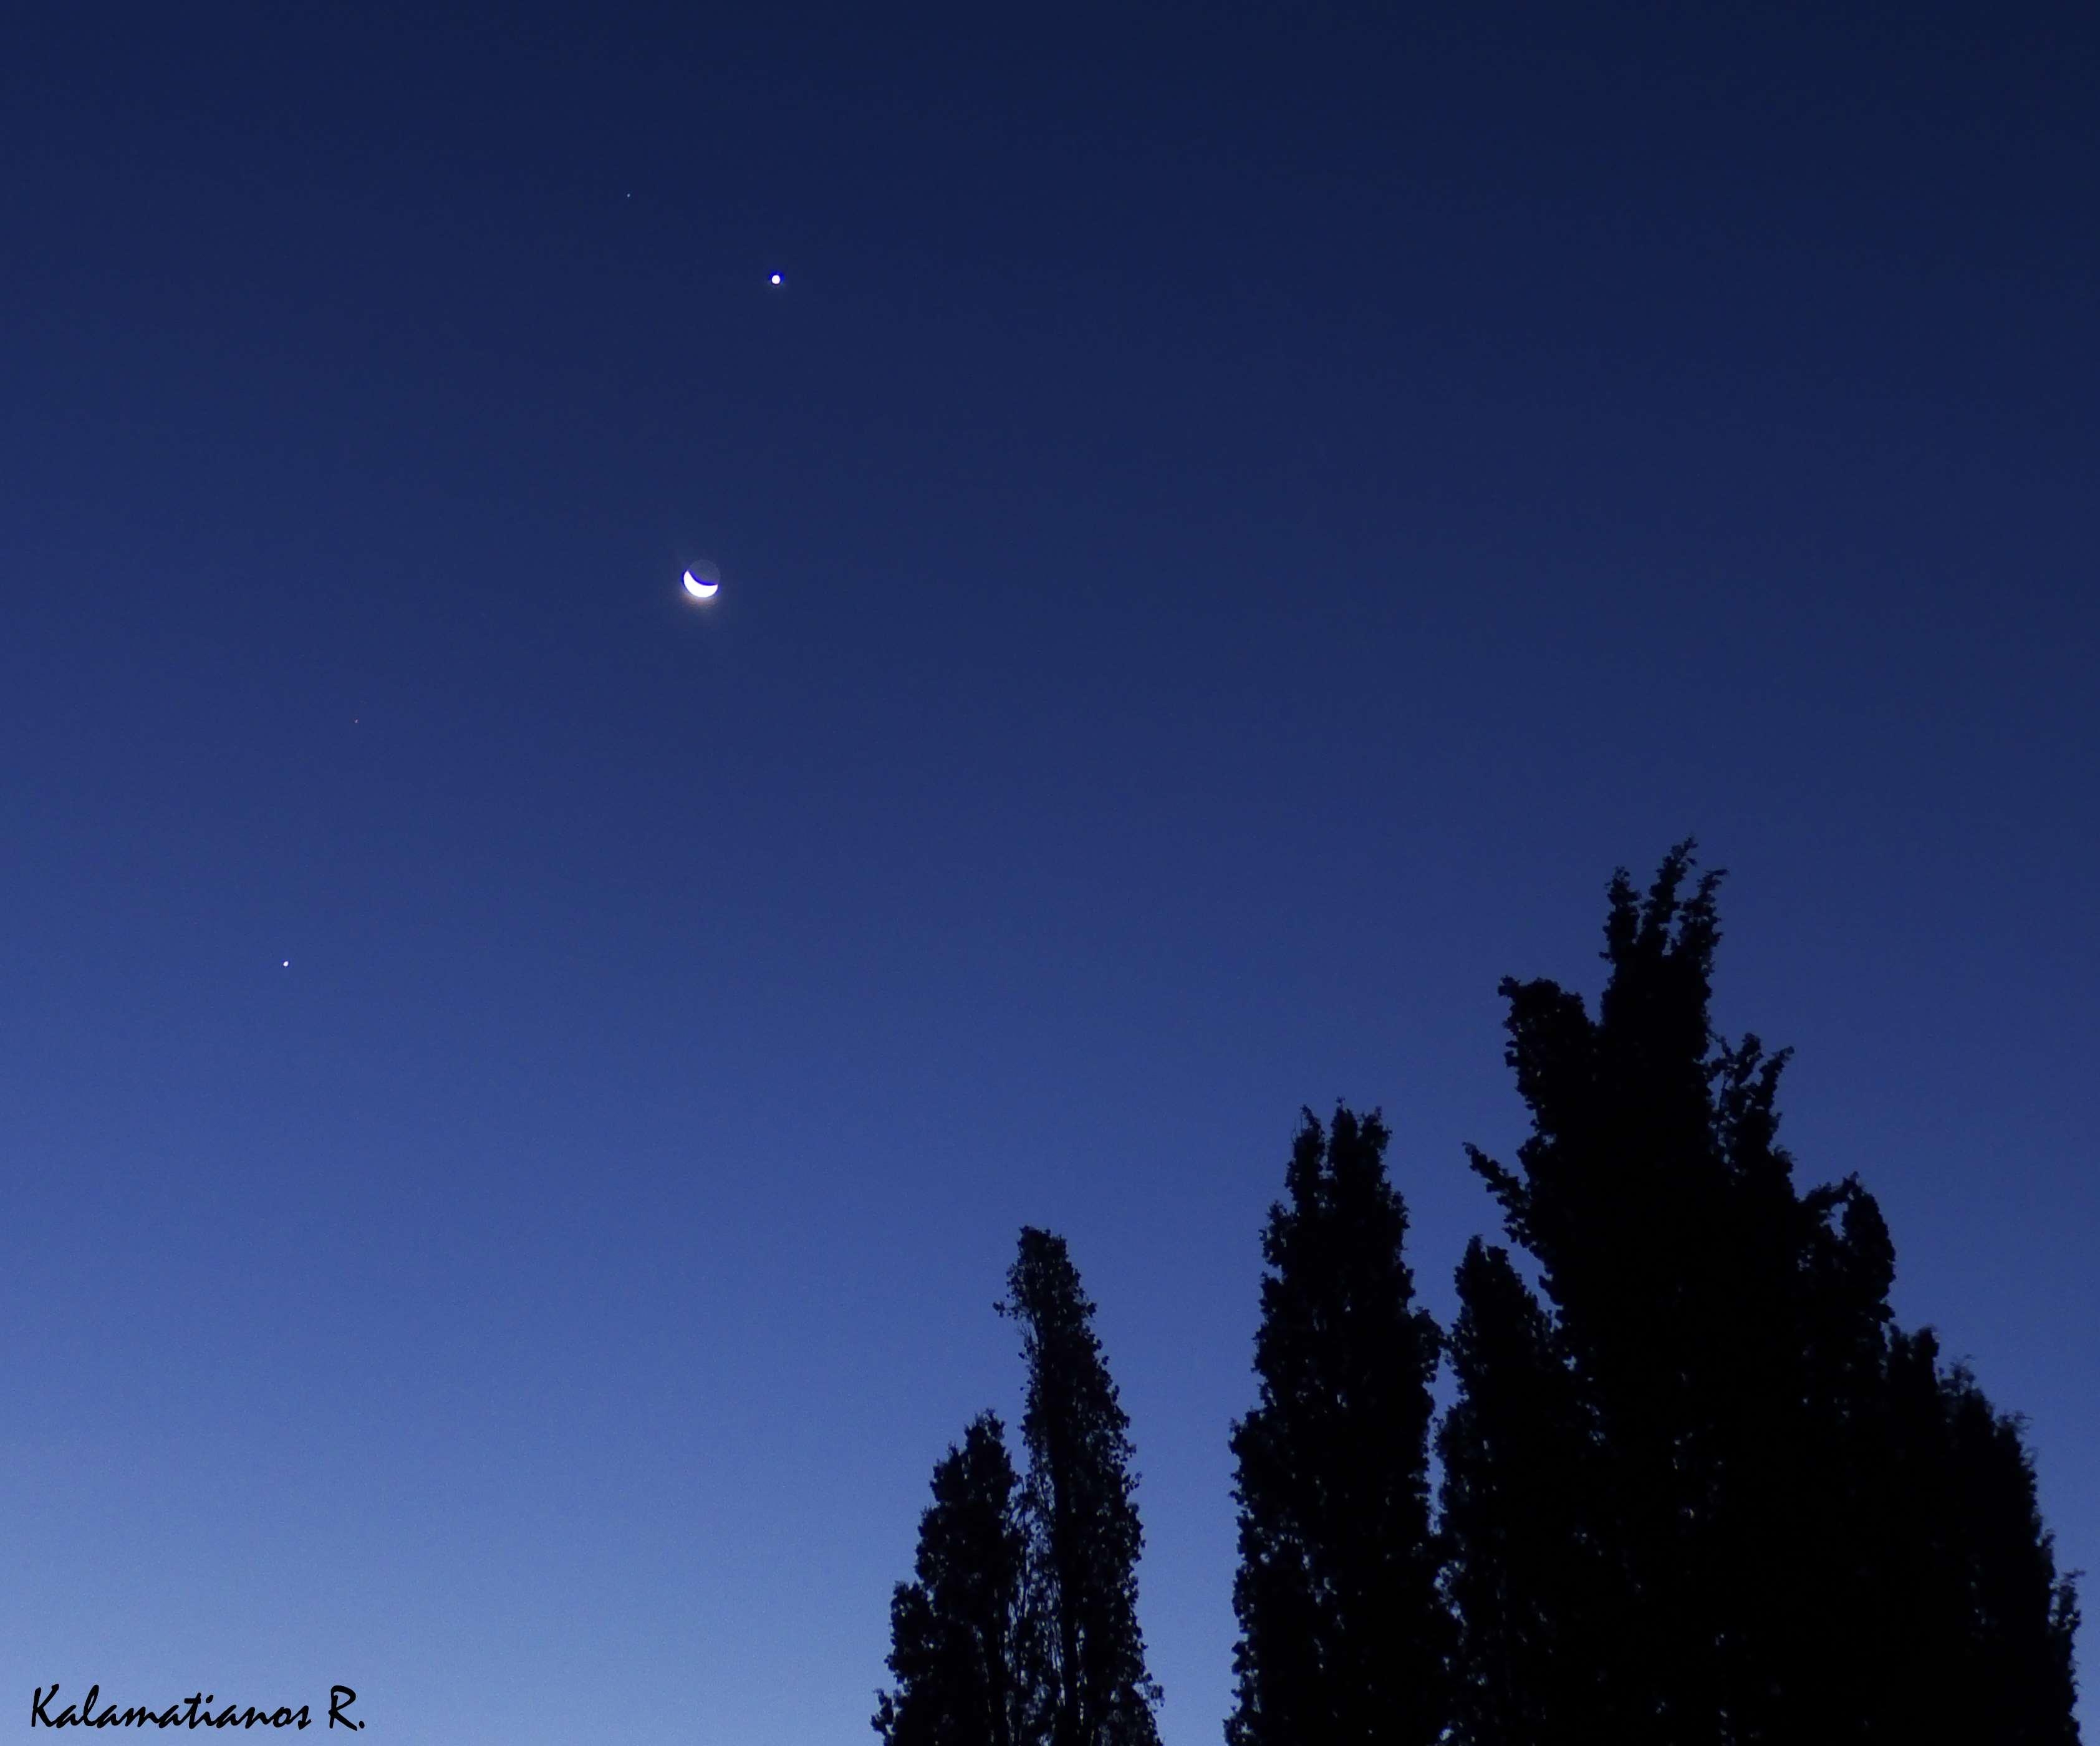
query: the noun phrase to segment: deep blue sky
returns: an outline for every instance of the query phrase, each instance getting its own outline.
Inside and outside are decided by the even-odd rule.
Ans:
[[[42,1683],[298,1704],[355,1684],[380,1741],[861,1742],[931,1464],[974,1410],[1017,1397],[1012,1332],[990,1312],[1023,1220],[1069,1235],[1135,1429],[1149,1538],[1141,1596],[1169,1746],[1211,1746],[1229,1699],[1229,1419],[1249,1404],[1260,1230],[1301,1103],[1384,1105],[1421,1287],[1440,1315],[1466,1237],[1495,1220],[1459,1149],[1520,1137],[1493,985],[1504,972],[1596,985],[1604,880],[1690,831],[1730,873],[1718,1016],[1798,1050],[1785,1108],[1804,1180],[1861,1172],[1895,1229],[1899,1304],[2029,1419],[2062,1563],[2100,1568],[2099,1076],[2100,708],[2095,702],[2100,25],[2088,8],[1459,6],[1174,7],[21,8],[0,51],[0,1071],[13,1259],[3,1276],[0,1696]],[[729,580],[704,613],[676,591],[698,554]]]

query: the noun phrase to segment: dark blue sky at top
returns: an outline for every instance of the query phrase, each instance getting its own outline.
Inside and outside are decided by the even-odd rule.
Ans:
[[[1929,1323],[2029,1425],[2062,1564],[2099,1566],[2095,1030],[2098,39],[2090,13],[1986,7],[1370,8],[32,8],[0,51],[0,1071],[11,1221],[0,1463],[15,1573],[0,1589],[0,1683],[300,1703],[355,1684],[382,1739],[861,1740],[932,1461],[981,1405],[1014,1410],[1019,1363],[990,1307],[1024,1219],[1070,1237],[1134,1425],[1149,1539],[1141,1597],[1170,1746],[1215,1740],[1230,1681],[1229,1418],[1249,1405],[1260,1229],[1301,1103],[1385,1107],[1421,1290],[1441,1315],[1466,1237],[1494,1224],[1459,1143],[1507,1154],[1522,1133],[1493,986],[1504,972],[1596,985],[1604,881],[1694,831],[1727,884],[1718,1019],[1795,1047],[1785,1128],[1805,1183],[1860,1171],[1892,1221],[1903,1320]],[[726,578],[704,612],[676,589],[699,555]]]

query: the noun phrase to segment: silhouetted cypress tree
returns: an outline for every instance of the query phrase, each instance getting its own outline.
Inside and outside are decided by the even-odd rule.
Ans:
[[[1136,1566],[1144,1539],[1135,1503],[1127,1422],[1091,1325],[1095,1306],[1086,1298],[1062,1237],[1025,1227],[1001,1312],[1020,1323],[1028,1376],[1022,1431],[1030,1457],[1021,1505],[1029,1537],[1028,1608],[1035,1624],[1035,1682],[1050,1746],[1156,1746],[1158,1687],[1149,1679],[1136,1612]]]
[[[1482,1562],[1454,1553],[1474,1726],[1498,1681],[1570,1718],[1601,1697],[1625,1746],[1930,1738],[2068,1741],[2072,1590],[2057,1581],[2016,1428],[1888,1325],[1893,1254],[1877,1207],[1855,1180],[1798,1195],[1776,1133],[1776,1089],[1785,1057],[1720,1042],[1708,1023],[1718,874],[1683,894],[1690,844],[1673,849],[1643,901],[1621,872],[1612,881],[1604,954],[1611,969],[1596,1016],[1553,982],[1506,981],[1511,1063],[1533,1121],[1514,1171],[1473,1152],[1513,1237],[1539,1260],[1551,1324],[1529,1329],[1505,1282],[1474,1263],[1460,1404],[1447,1444],[1458,1463],[1454,1546],[1485,1497],[1515,1521],[1537,1506],[1538,1461],[1493,1428],[1521,1405],[1473,1396],[1493,1376],[1536,1378],[1535,1418],[1556,1423],[1564,1373],[1578,1400],[1590,1457],[1569,1467],[1571,1521],[1600,1554],[1616,1630],[1597,1651],[1596,1687],[1568,1697],[1548,1652],[1590,1604],[1567,1596],[1525,1603],[1560,1618],[1511,1622]],[[1525,1724],[1542,1738],[1579,1738],[1541,1711]]]
[[[1273,1205],[1262,1245],[1267,1263],[1255,1360],[1260,1404],[1233,1428],[1241,1561],[1233,1596],[1242,1635],[1235,1653],[1238,1701],[1224,1731],[1233,1746],[1423,1746],[1438,1739],[1445,1717],[1449,1620],[1436,1590],[1436,1559],[1430,1531],[1426,1450],[1439,1338],[1432,1320],[1414,1305],[1412,1275],[1402,1256],[1407,1216],[1383,1164],[1388,1134],[1377,1113],[1360,1120],[1339,1108],[1329,1135],[1307,1110],[1286,1173],[1286,1200]]]
[[[873,1726],[891,1746],[1028,1746],[1030,1739],[1024,1604],[1024,1538],[1015,1507],[1016,1479],[998,1417],[987,1412],[968,1426],[964,1443],[937,1464],[933,1478],[933,1504],[922,1515],[914,1582],[898,1585],[891,1604],[893,1647],[887,1661],[898,1683],[895,1694],[880,1693]]]

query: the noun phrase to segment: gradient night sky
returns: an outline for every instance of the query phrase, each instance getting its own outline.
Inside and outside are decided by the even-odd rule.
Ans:
[[[2090,11],[1859,4],[1822,20],[1755,7],[1435,7],[849,8],[24,7],[0,49],[1,1080],[9,1197],[0,1700],[36,1685],[299,1704],[353,1684],[377,1741],[862,1743],[932,1463],[975,1409],[1017,1398],[1014,1334],[990,1312],[1023,1220],[1070,1237],[1139,1445],[1145,1617],[1170,1746],[1211,1746],[1229,1699],[1229,1417],[1249,1405],[1260,1227],[1301,1103],[1384,1105],[1421,1287],[1441,1316],[1465,1237],[1495,1220],[1459,1149],[1520,1136],[1493,986],[1505,972],[1597,986],[1604,881],[1691,831],[1728,869],[1718,1018],[1799,1050],[1784,1104],[1804,1181],[1860,1171],[1891,1219],[1904,1321],[1932,1323],[2030,1427],[2062,1565],[2100,1567],[2099,1118],[2100,708],[2095,702],[2100,24]],[[728,580],[704,612],[677,591],[698,555]]]

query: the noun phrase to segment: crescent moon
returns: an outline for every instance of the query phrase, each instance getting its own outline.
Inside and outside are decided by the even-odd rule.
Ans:
[[[684,572],[683,586],[689,595],[698,601],[710,598],[719,591],[719,581],[697,580],[691,570]]]

